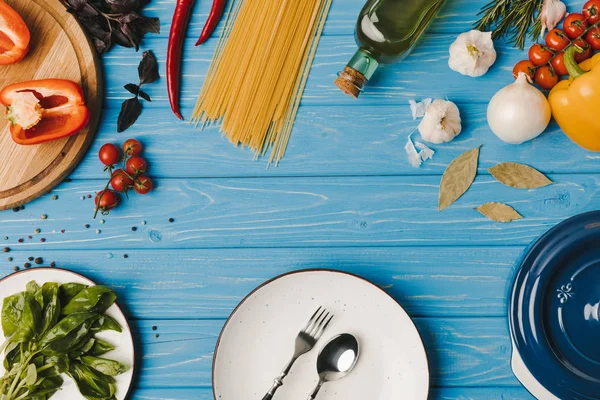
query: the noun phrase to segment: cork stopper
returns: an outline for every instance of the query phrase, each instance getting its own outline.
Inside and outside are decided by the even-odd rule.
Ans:
[[[340,72],[338,78],[334,81],[335,85],[345,93],[355,98],[358,98],[361,92],[363,87],[368,80],[364,75],[353,68],[346,65],[344,71]]]

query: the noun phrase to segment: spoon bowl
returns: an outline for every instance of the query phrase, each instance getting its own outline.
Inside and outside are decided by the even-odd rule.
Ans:
[[[316,387],[308,398],[308,400],[314,400],[324,383],[334,381],[343,378],[351,372],[357,363],[359,355],[359,344],[357,338],[350,334],[342,334],[332,338],[324,347],[320,352],[317,361],[317,370],[319,377],[319,382]]]

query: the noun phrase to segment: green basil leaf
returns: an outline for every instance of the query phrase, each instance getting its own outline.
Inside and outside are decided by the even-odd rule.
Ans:
[[[53,355],[45,358],[44,363],[41,367],[43,370],[38,373],[38,376],[45,378],[58,376],[68,371],[70,363],[69,357],[65,355]]]
[[[38,292],[40,288],[38,284],[34,281],[31,281],[26,284],[26,291],[33,295]]]
[[[122,328],[120,324],[113,318],[105,314],[99,317],[95,322],[91,329],[94,333],[105,331],[111,331],[122,332]]]
[[[109,399],[113,397],[116,391],[116,386],[114,378],[103,374],[79,362],[72,362],[68,374],[75,382],[81,394],[88,399]]]
[[[90,312],[104,313],[115,301],[117,297],[116,293],[111,289],[104,286],[92,286],[82,290],[63,307],[62,314],[67,315],[84,312]]]
[[[65,381],[60,376],[44,377],[36,386],[35,390],[33,390],[30,394],[26,396],[23,400],[47,400],[51,398],[61,387]]]
[[[43,322],[42,335],[51,328],[57,324],[60,313],[59,288],[58,283],[48,282],[42,286],[41,290],[44,306],[42,312]]]
[[[35,384],[37,380],[37,368],[35,364],[31,363],[28,367],[24,381],[26,386],[31,386]]]
[[[77,283],[67,283],[60,285],[60,304],[63,306],[70,302],[73,298],[83,290],[89,286],[83,284]]]
[[[98,357],[90,356],[81,356],[80,359],[82,363],[106,375],[111,376],[116,376],[126,372],[128,368],[123,364],[117,361]]]
[[[89,355],[96,356],[100,356],[114,350],[115,348],[113,345],[103,340],[96,338],[93,346],[88,353]]]
[[[80,345],[70,351],[69,356],[71,358],[77,358],[88,353],[93,346],[95,342],[95,338],[93,338],[93,334],[90,330],[90,334],[88,334],[87,340],[82,341]]]
[[[93,323],[99,316],[95,313],[88,312],[86,313],[80,313],[67,316],[60,320],[57,324],[44,334],[39,343],[41,348],[46,348],[51,345],[58,343],[57,348],[69,348],[75,338],[84,338],[87,334]]]
[[[19,363],[22,350],[21,349],[22,344],[14,342],[11,342],[7,347],[5,351],[5,358],[3,362],[4,369],[7,371],[10,371],[16,363]]]
[[[41,324],[41,307],[32,294],[28,292],[21,292],[4,299],[3,303],[1,321],[2,319],[2,326],[5,336],[8,341],[21,343],[30,341],[39,333]]]

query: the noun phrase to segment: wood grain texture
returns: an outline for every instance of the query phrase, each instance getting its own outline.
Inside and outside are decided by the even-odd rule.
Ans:
[[[479,104],[462,107],[464,130],[454,141],[443,145],[430,145],[436,152],[433,158],[416,170],[409,164],[404,149],[408,135],[416,129],[419,121],[413,121],[408,104],[388,107],[306,106],[301,107],[286,155],[278,167],[266,170],[266,160],[252,161],[252,152],[235,147],[219,133],[219,127],[211,127],[201,132],[188,123],[175,121],[169,108],[149,109],[125,134],[118,134],[115,129],[119,108],[104,109],[103,128],[87,155],[71,177],[77,179],[106,178],[97,155],[98,151],[105,142],[120,143],[126,135],[140,139],[146,147],[145,156],[150,163],[152,176],[161,178],[214,177],[333,176],[384,175],[441,175],[452,160],[465,151],[482,144],[478,174],[488,175],[488,168],[502,162],[510,161],[528,163],[546,173],[567,173],[600,172],[599,156],[584,150],[569,140],[554,123],[539,139],[518,146],[506,144],[497,138],[488,128],[486,120],[486,105]],[[184,109],[188,116],[192,110]],[[418,139],[418,133],[412,137]]]
[[[13,249],[10,254],[12,262],[0,257],[0,274],[9,273],[14,265],[23,265],[28,256],[42,257],[46,265],[53,261],[60,267],[78,272],[97,282],[111,285],[126,302],[129,316],[139,319],[227,318],[239,302],[256,287],[273,277],[295,270],[316,268],[337,269],[363,276],[382,288],[403,305],[411,316],[462,317],[503,317],[506,313],[515,263],[525,247],[470,247],[350,248],[272,249],[182,250],[134,250],[125,246],[106,250],[71,250]]]
[[[38,197],[62,181],[74,168],[86,152],[94,137],[101,108],[101,78],[95,54],[83,31],[73,16],[67,12],[58,0],[42,0],[26,1],[8,0],[7,2],[23,17],[31,32],[30,52],[24,60],[16,64],[0,67],[0,88],[18,82],[48,78],[57,78],[73,80],[82,86],[91,115],[90,123],[83,131],[72,137],[33,146],[22,146],[13,142],[9,131],[10,123],[7,119],[0,120],[0,197],[0,210],[14,207]]]
[[[4,243],[14,248],[47,249],[108,249],[124,246],[143,249],[173,248],[290,247],[354,247],[379,246],[526,245],[557,223],[571,216],[597,208],[600,175],[549,175],[556,184],[532,191],[519,190],[506,187],[489,176],[479,176],[467,194],[451,207],[441,212],[437,211],[439,177],[431,176],[411,177],[381,177],[242,179],[203,179],[157,180],[157,189],[150,196],[132,196],[129,201],[124,201],[103,226],[93,219],[93,199],[80,200],[81,196],[92,195],[103,186],[103,181],[75,181],[61,186],[52,193],[59,195],[59,200],[53,201],[50,194],[32,204],[24,212],[3,214],[0,231],[8,233],[9,240]],[[523,215],[526,219],[509,224],[491,222],[474,209],[491,200],[509,204]],[[46,241],[42,244],[36,238],[19,243],[17,239],[31,234],[36,226],[43,230]],[[43,213],[49,214],[46,220],[39,219]],[[91,224],[92,229],[84,229],[86,223]],[[95,234],[96,228],[102,229],[102,234]],[[142,219],[147,220],[147,225],[140,225]]]

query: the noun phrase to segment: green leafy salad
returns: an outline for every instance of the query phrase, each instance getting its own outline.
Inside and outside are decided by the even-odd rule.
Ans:
[[[122,328],[117,321],[104,313],[117,299],[115,291],[103,286],[88,286],[77,283],[62,284],[47,282],[40,287],[34,280],[26,284],[26,290],[3,299],[1,322],[6,341],[0,349],[3,354],[3,365],[6,372],[0,379],[0,400],[47,400],[63,386],[62,373],[66,374],[74,380],[82,396],[89,400],[115,400],[116,384],[114,377],[125,372],[128,368],[121,363],[100,356],[114,349],[113,345],[96,337],[97,332],[109,330],[121,332]]]

